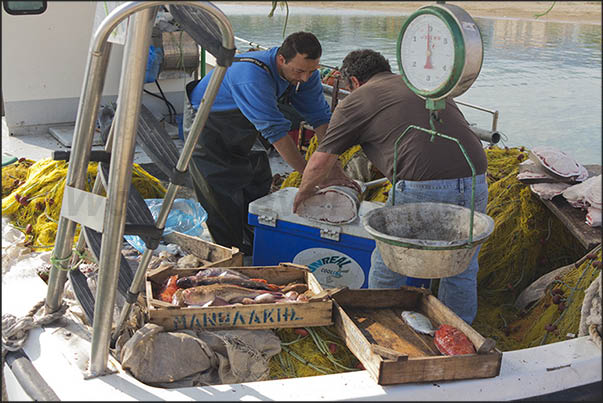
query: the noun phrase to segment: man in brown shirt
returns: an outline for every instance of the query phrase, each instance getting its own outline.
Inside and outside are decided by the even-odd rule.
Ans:
[[[315,194],[320,185],[324,185],[324,172],[328,172],[336,162],[338,155],[353,145],[360,144],[370,161],[393,183],[394,143],[409,125],[430,129],[429,111],[425,107],[425,100],[414,94],[404,83],[401,76],[392,73],[389,63],[380,53],[367,49],[350,52],[345,58],[341,67],[342,78],[348,80],[351,94],[339,103],[332,116],[327,132],[308,162],[293,207],[294,213],[304,200]],[[471,169],[456,142],[437,136],[431,141],[431,135],[412,128],[399,143],[395,195],[396,204],[416,202],[432,202],[449,203],[470,207],[472,179]],[[457,139],[464,147],[476,173],[475,200],[475,211],[485,212],[488,192],[485,176],[487,160],[480,141],[471,130],[463,115],[452,99],[447,99],[445,108],[439,111],[439,120],[434,122],[436,131]],[[439,283],[438,298],[468,323],[472,322],[477,311],[477,262],[478,248],[468,268],[459,275],[443,278]],[[369,277],[369,288],[397,288],[406,283],[406,277],[387,268],[377,248],[372,253]],[[349,179],[342,178],[339,184],[349,184]]]

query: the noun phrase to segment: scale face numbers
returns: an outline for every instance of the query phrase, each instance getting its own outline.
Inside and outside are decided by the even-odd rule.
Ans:
[[[455,97],[466,91],[476,79],[481,69],[483,58],[483,45],[479,29],[472,18],[460,7],[448,4],[438,4],[421,7],[408,17],[401,29],[397,46],[398,65],[403,79],[409,88],[419,96],[428,100],[439,101],[447,97]]]
[[[447,82],[453,70],[454,60],[454,44],[451,32],[441,19],[432,14],[423,14],[411,21],[402,40],[402,66],[407,78],[414,87],[423,91],[433,91]]]

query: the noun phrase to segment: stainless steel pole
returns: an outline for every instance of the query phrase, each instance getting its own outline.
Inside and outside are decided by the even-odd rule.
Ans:
[[[70,157],[68,170],[66,178],[66,186],[84,190],[90,151],[93,140],[95,121],[102,93],[111,47],[111,43],[97,50],[92,42],[88,59],[83,87],[78,108],[76,123],[74,130],[74,140]],[[49,276],[47,295],[45,305],[45,310],[50,313],[58,310],[61,306],[64,287],[66,279],[75,231],[76,222],[60,216],[57,230],[52,258],[56,263],[52,265]],[[60,265],[61,269],[57,268],[56,264]]]
[[[132,17],[128,27],[128,34],[124,54],[119,92],[120,107],[116,116],[116,127],[113,142],[107,194],[107,203],[99,262],[100,267],[95,305],[90,367],[90,374],[94,376],[106,372],[112,319],[118,278],[126,215],[126,207],[132,175],[133,156],[144,80],[152,29],[158,8],[153,7],[141,10]]]

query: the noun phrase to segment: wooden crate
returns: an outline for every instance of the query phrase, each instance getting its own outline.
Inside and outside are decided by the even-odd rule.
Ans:
[[[292,327],[325,326],[333,324],[332,317],[332,301],[329,297],[329,293],[322,288],[312,273],[305,266],[289,263],[282,263],[277,266],[251,266],[229,267],[229,269],[237,271],[250,277],[264,279],[273,284],[284,285],[294,281],[303,281],[315,295],[306,303],[273,303],[246,305],[239,305],[208,307],[178,307],[160,300],[153,298],[153,282],[157,285],[170,275],[186,276],[195,274],[200,268],[182,269],[169,269],[155,275],[151,273],[147,274],[146,293],[149,321],[162,326],[167,330],[196,329],[224,329],[228,328],[257,329]]]
[[[333,314],[336,328],[350,350],[354,353],[378,384],[382,385],[415,382],[420,382],[493,377],[500,373],[502,354],[499,350],[495,349],[493,340],[482,336],[436,298],[427,289],[405,286],[398,289],[344,289],[333,294],[334,303]],[[458,328],[469,338],[476,348],[477,354],[450,356],[441,355],[435,345],[431,336],[417,333],[404,323],[400,313],[405,310],[410,310],[420,312],[429,318],[436,329],[441,324],[447,324]]]
[[[234,247],[229,248],[192,236],[178,232],[172,232],[162,237],[165,242],[177,244],[185,252],[194,255],[202,261],[202,268],[217,267],[243,266],[243,254],[238,248]],[[147,275],[153,277],[154,281],[161,283],[170,276],[166,273],[168,268],[162,267],[147,271]]]

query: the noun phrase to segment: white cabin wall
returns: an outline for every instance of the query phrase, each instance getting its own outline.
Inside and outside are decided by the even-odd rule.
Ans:
[[[36,132],[45,133],[50,125],[75,122],[87,60],[96,6],[96,2],[61,2],[49,1],[46,12],[39,15],[11,15],[2,10],[2,89],[7,126],[12,135]],[[101,104],[116,100],[119,84],[123,51],[123,45],[113,44]],[[160,86],[177,111],[181,113],[183,106],[183,87],[191,78],[185,78],[160,80]],[[145,94],[142,102],[153,111],[159,118],[168,112],[164,102]],[[145,84],[146,89],[154,93],[159,93],[155,83]]]

